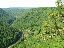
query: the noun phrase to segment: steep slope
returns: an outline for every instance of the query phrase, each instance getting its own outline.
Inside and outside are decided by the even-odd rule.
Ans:
[[[0,21],[5,22],[7,24],[11,24],[15,19],[15,17],[14,16],[10,16],[7,12],[0,8]]]
[[[0,17],[3,16],[9,15],[4,11],[4,10],[0,8]]]
[[[50,24],[52,24],[52,25],[49,25],[50,26],[54,27],[53,24],[51,22],[50,21],[48,22],[46,23],[47,20],[48,21],[48,17],[50,13],[51,15],[51,12],[56,11],[57,11],[56,8],[34,8],[32,9],[27,13],[25,13],[23,17],[17,18],[16,20],[12,25],[12,27],[22,30],[24,33],[24,42],[19,43],[11,47],[12,48],[63,48],[64,47],[63,43],[64,45],[64,39],[62,39],[61,36],[54,34],[53,33],[55,32],[51,33],[49,33],[53,31],[46,32],[48,31],[46,30],[50,30],[48,27],[48,29],[42,26],[44,25],[48,25],[47,23],[49,23],[50,22]],[[56,30],[51,29],[54,31]],[[51,20],[53,20],[52,18]],[[64,38],[64,36],[62,37]],[[22,16],[22,15],[21,14],[21,16]],[[53,14],[53,16],[54,16],[54,15]],[[47,27],[47,26],[46,26],[46,27]]]
[[[11,27],[11,25],[16,18],[15,17],[8,14],[7,12],[0,8],[0,48],[9,48],[7,47],[17,42],[20,38],[23,39],[21,38],[22,36],[23,35],[22,31],[20,31],[15,28]]]
[[[4,11],[6,11],[9,15],[19,18],[21,16],[22,17],[24,15],[23,13],[28,12],[28,10],[30,10],[30,9],[20,8],[20,7],[17,7],[16,8],[14,7],[14,8],[3,8]],[[23,14],[23,15],[22,14]],[[22,16],[21,15],[22,15]]]
[[[40,28],[42,24],[43,21],[46,20],[47,20],[48,13],[53,12],[51,11],[55,9],[53,8],[34,8],[29,11],[24,13],[20,16],[20,17],[19,19],[18,17],[12,25],[14,27],[18,29],[22,29],[20,30],[25,29],[31,28],[30,29],[30,30],[33,29],[39,30],[37,29]],[[36,29],[36,27],[37,27],[37,28]]]

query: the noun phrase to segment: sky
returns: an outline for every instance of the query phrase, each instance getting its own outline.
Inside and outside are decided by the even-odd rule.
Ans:
[[[55,7],[56,5],[55,4],[56,0],[0,0],[0,8],[4,8],[15,7]]]

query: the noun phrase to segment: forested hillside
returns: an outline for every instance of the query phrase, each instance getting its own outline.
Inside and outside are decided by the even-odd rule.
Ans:
[[[16,47],[14,48],[63,48],[64,47],[63,42],[64,44],[64,37],[63,39],[64,35],[62,35],[64,31],[62,30],[61,32],[60,28],[64,29],[62,28],[64,28],[64,23],[63,23],[60,21],[61,19],[57,17],[54,18],[54,16],[59,16],[57,15],[58,13],[58,12],[57,8],[53,7],[47,8],[49,7],[46,8],[35,8],[31,9],[28,13],[25,13],[25,15],[19,18],[17,18],[11,26],[18,29],[23,31],[24,33],[24,41],[20,43],[13,46],[12,47],[12,48]],[[57,31],[55,23],[56,22],[60,31]],[[55,18],[58,18],[56,21]]]
[[[31,8],[5,8],[1,9],[0,7],[0,48],[64,48],[64,6],[61,1],[62,0],[58,0],[56,3],[57,7],[45,7]]]
[[[22,40],[22,35],[23,35],[22,31],[20,31],[15,28],[11,27],[11,25],[14,21],[14,20],[17,18],[13,16],[8,14],[7,12],[0,8],[0,48],[7,48],[11,45],[15,43],[21,38]]]
[[[8,14],[9,13],[0,8],[0,20],[1,22],[5,22],[7,24],[12,24],[15,19],[15,17]]]
[[[24,8],[16,7],[18,8],[13,7],[11,8],[3,8],[3,10],[7,12],[10,16],[13,16],[17,18],[18,16],[18,18],[21,17],[31,9],[32,8]]]

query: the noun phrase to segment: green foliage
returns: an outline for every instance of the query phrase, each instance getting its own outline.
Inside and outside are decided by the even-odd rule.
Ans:
[[[59,27],[61,26],[61,27],[63,27],[63,23],[60,22],[60,19],[62,19],[60,17],[58,18],[58,10],[56,8],[34,8],[29,11],[28,13],[25,13],[25,16],[22,17],[21,18],[17,18],[16,21],[12,25],[13,27],[22,30],[24,32],[24,42],[23,43],[22,42],[18,44],[17,44],[11,48],[21,48],[22,47],[22,48],[61,48],[64,47],[63,45],[64,42],[63,39],[62,39],[63,37],[60,36],[58,35],[57,34],[59,33],[59,34],[61,33],[62,34],[62,32],[59,33],[57,30],[56,26],[58,25]],[[58,19],[57,18],[58,18]],[[58,33],[57,33],[58,32]],[[61,43],[61,44],[60,43]],[[60,45],[59,45],[60,44]]]
[[[7,12],[0,8],[0,22],[4,22],[8,25],[12,24],[15,19],[15,17],[8,14]]]
[[[0,24],[1,28],[0,26],[1,30],[1,33],[0,34],[2,39],[0,39],[1,41],[1,47],[4,48],[7,44],[7,47],[9,43],[9,45],[13,42],[14,40],[14,42],[18,39],[19,42],[20,41],[19,43],[15,43],[14,45],[10,46],[10,48],[64,48],[64,44],[63,46],[64,42],[64,7],[61,1],[62,0],[59,0],[55,3],[57,3],[57,7],[43,8],[37,8],[27,9],[23,9],[23,10],[18,8],[14,9],[15,8],[9,9],[3,9],[6,10],[8,12],[10,13],[8,14],[15,16],[16,18],[17,19],[13,22],[14,23],[9,26],[5,25],[4,23],[0,23],[1,25]],[[24,36],[24,40],[22,41],[19,40],[18,37],[19,39],[18,34],[18,32],[21,32],[19,31],[23,31]]]
[[[61,10],[64,10],[64,7],[61,5],[59,4],[62,4],[61,1],[57,1],[57,5],[58,5],[57,9],[55,10],[51,13],[49,15],[46,21],[44,21],[44,25],[42,25],[42,29],[40,29],[44,32],[43,33],[51,35],[50,34],[57,36],[58,36],[58,35],[62,37],[60,38],[64,39],[64,38],[61,38],[64,37],[63,33],[64,35],[64,21],[63,23],[64,19],[64,11]],[[53,37],[52,36],[52,38],[53,38]]]
[[[7,12],[0,8],[0,48],[8,48],[8,46],[12,45],[14,43],[19,40],[22,36],[23,33],[15,28],[9,26],[13,23],[13,22],[15,19],[15,17],[10,16]]]
[[[20,18],[15,19],[17,20],[12,24],[13,27],[21,30],[24,32],[24,42],[19,44],[17,44],[11,48],[22,48],[20,47],[25,48],[63,48],[64,47],[63,42],[64,44],[64,37],[63,39],[64,35],[64,16],[63,12],[64,14],[64,9],[62,3],[61,6],[59,2],[61,1],[57,1],[57,7],[55,8],[34,8],[29,11],[29,12],[25,14],[26,15]]]
[[[29,11],[24,13],[24,16],[21,15],[21,17],[16,19],[12,25],[13,27],[18,29],[25,30],[27,29],[32,30],[40,30],[40,28],[42,24],[43,21],[47,19],[47,16],[49,11],[52,12],[51,10],[54,10],[54,8],[36,8],[38,9],[34,8]]]
[[[22,32],[19,31],[20,30],[14,29],[14,28],[8,26],[9,26],[2,22],[0,22],[0,48],[6,48],[17,41],[18,39],[21,38],[22,35]],[[20,33],[20,34],[19,33]],[[19,36],[20,35],[20,36]]]

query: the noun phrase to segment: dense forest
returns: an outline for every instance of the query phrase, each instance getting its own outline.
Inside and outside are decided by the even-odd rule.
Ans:
[[[17,8],[12,7],[14,8],[0,8],[0,48],[64,48],[64,6],[62,2],[60,1],[62,0],[58,0],[56,3],[57,7],[45,7],[31,8],[20,8],[19,7]]]

